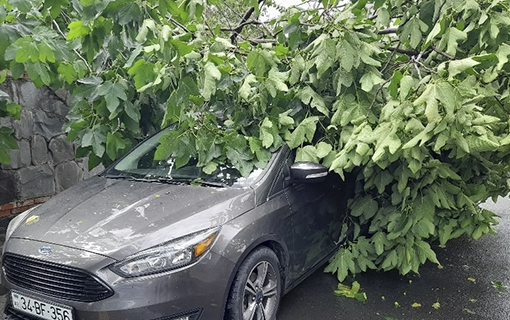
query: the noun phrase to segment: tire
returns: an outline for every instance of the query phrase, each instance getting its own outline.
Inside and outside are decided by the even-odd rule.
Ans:
[[[242,263],[238,270],[229,293],[224,320],[276,320],[276,315],[282,291],[282,283],[279,260],[275,253],[267,247],[259,247],[249,254]]]

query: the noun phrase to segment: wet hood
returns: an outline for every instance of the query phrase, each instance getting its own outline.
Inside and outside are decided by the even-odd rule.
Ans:
[[[13,233],[12,237],[36,240],[84,250],[103,255],[119,260],[131,254],[196,231],[220,225],[254,207],[254,197],[252,189],[217,188],[183,185],[176,185],[108,179],[103,177],[94,177],[59,194],[31,212]]]

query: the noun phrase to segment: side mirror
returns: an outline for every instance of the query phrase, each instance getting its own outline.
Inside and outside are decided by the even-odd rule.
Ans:
[[[322,165],[311,162],[297,162],[290,166],[290,180],[297,180],[301,182],[310,183],[318,183],[324,181],[328,174],[328,168]]]

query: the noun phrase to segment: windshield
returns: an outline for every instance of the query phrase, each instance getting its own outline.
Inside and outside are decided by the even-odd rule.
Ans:
[[[213,172],[209,174],[204,173],[201,167],[197,167],[197,159],[191,158],[187,164],[178,168],[175,165],[175,158],[171,157],[165,160],[154,160],[154,156],[157,148],[159,146],[161,137],[172,129],[168,128],[161,131],[148,139],[131,151],[115,165],[106,171],[106,175],[111,178],[121,178],[142,179],[149,182],[154,181],[188,183],[202,185],[233,186],[241,188],[250,186],[262,173],[263,169],[256,169],[247,177],[242,177],[238,170],[232,166],[224,165],[220,166]]]

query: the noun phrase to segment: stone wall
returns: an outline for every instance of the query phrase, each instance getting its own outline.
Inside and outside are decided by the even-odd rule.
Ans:
[[[0,165],[0,217],[16,214],[38,203],[46,201],[49,197],[102,170],[102,168],[98,168],[89,173],[86,158],[75,158],[76,145],[66,141],[66,135],[62,132],[62,127],[66,120],[66,116],[69,110],[68,104],[69,96],[64,92],[55,92],[45,87],[38,89],[28,80],[12,80],[8,79],[0,88],[9,94],[12,100],[23,107],[20,120],[0,118],[0,126],[6,126],[14,129],[14,136],[18,142],[19,150],[10,150],[11,165]]]

